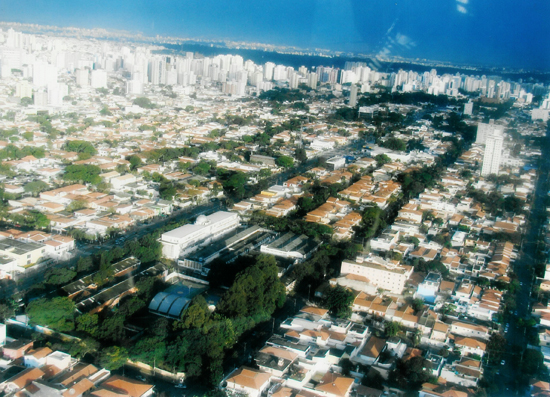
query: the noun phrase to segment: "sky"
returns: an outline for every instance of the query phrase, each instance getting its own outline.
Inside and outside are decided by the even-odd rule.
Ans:
[[[550,0],[297,0],[0,0],[0,21],[94,28],[121,29],[151,35],[165,35],[205,39],[224,39],[351,52],[492,66],[550,70]]]

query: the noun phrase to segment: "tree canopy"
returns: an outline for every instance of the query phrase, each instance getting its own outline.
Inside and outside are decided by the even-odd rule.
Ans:
[[[63,149],[69,152],[86,153],[93,156],[97,153],[96,149],[94,147],[90,142],[81,140],[68,140],[63,147]]]
[[[354,297],[353,293],[347,289],[339,285],[335,287],[330,289],[326,294],[325,301],[325,305],[329,310],[330,314],[339,318],[349,318],[351,315],[351,304],[353,303]]]
[[[57,297],[52,299],[42,298],[30,302],[27,308],[27,314],[30,320],[34,323],[51,328],[55,330],[63,332],[74,330],[74,323],[75,305],[73,301],[65,297]]]
[[[276,159],[276,164],[280,167],[289,168],[293,166],[294,164],[294,160],[292,157],[288,156],[281,156]]]
[[[68,165],[65,169],[65,173],[62,178],[67,181],[76,182],[80,182],[89,183],[95,185],[99,184],[101,182],[101,178],[99,175],[101,170],[98,166],[86,164],[74,164]]]
[[[217,312],[229,317],[241,317],[252,316],[261,312],[272,314],[276,307],[280,307],[284,303],[285,295],[285,290],[283,285],[278,278],[278,271],[276,261],[273,256],[261,254],[258,258],[255,265],[246,269],[238,275],[233,284],[223,297],[218,306]]]

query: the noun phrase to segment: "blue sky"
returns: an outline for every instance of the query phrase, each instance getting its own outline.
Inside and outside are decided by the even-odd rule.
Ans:
[[[413,58],[514,67],[550,69],[550,0],[544,0],[349,0],[91,0],[0,0],[0,18],[5,21],[84,27],[99,27],[143,32],[148,35],[157,34],[209,39],[229,39],[367,53],[392,55]]]

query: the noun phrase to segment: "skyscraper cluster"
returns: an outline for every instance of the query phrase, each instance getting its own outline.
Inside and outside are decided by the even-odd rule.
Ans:
[[[364,62],[346,62],[344,69],[328,66],[319,66],[311,70],[303,66],[298,68],[269,62],[259,65],[238,55],[221,55],[206,57],[190,52],[179,55],[161,54],[153,47],[70,38],[61,38],[26,34],[9,29],[0,33],[0,79],[16,75],[16,96],[33,98],[35,104],[41,106],[61,106],[63,101],[69,94],[69,85],[74,82],[81,90],[108,88],[109,78],[125,78],[125,95],[143,95],[147,85],[158,86],[179,86],[185,94],[190,94],[200,87],[212,87],[227,95],[240,96],[272,89],[277,86],[295,89],[303,84],[315,90],[320,85],[325,85],[338,92],[349,90],[349,104],[356,107],[359,93],[371,92],[373,87],[384,87],[394,92],[407,92],[422,91],[432,94],[458,95],[459,91],[480,91],[483,97],[504,99],[515,98],[528,103],[545,87],[530,83],[526,84],[505,81],[495,76],[438,75],[435,69],[421,73],[401,70],[395,73],[385,73],[374,70]],[[545,117],[548,113],[548,109],[543,109],[540,113]]]

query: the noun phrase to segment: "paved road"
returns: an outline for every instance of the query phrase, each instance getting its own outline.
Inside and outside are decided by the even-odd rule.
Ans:
[[[506,335],[508,342],[508,349],[504,355],[506,363],[501,372],[505,384],[513,390],[517,390],[517,377],[522,358],[521,352],[527,347],[526,328],[518,326],[518,319],[529,317],[533,300],[531,296],[532,286],[535,279],[535,260],[537,248],[537,241],[546,218],[546,208],[544,202],[548,188],[547,182],[550,168],[550,154],[547,147],[543,147],[538,179],[536,184],[534,197],[526,233],[524,237],[519,257],[514,266],[514,270],[521,284],[520,289],[516,296],[516,310],[508,316],[506,320],[510,325],[509,331]]]

